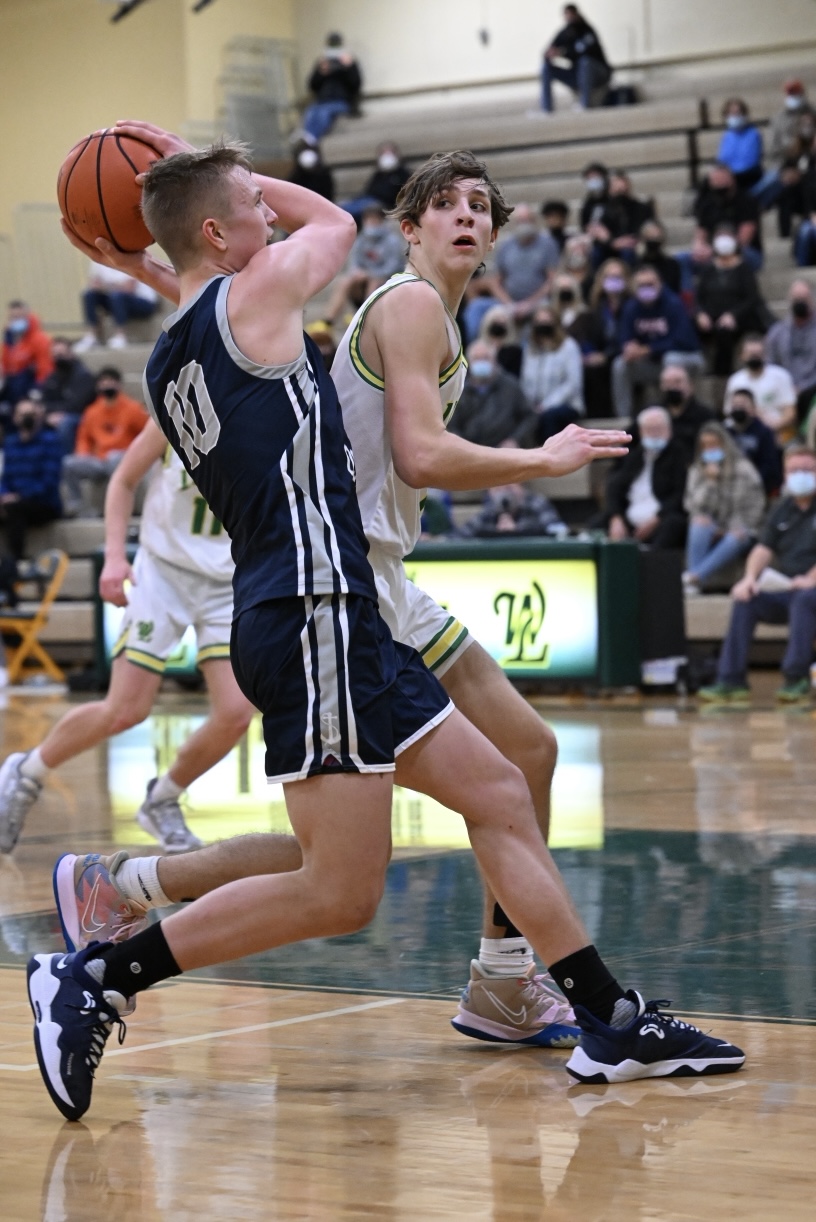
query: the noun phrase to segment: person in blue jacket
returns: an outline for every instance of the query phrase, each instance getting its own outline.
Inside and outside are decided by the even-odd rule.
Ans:
[[[750,188],[762,178],[763,143],[761,133],[751,120],[747,104],[740,97],[731,97],[723,104],[722,115],[725,128],[717,152],[717,161],[727,165],[734,175],[738,188],[745,190]]]
[[[4,530],[10,554],[18,560],[24,556],[26,528],[33,525],[41,525],[62,517],[60,486],[63,448],[59,433],[45,425],[45,407],[39,395],[31,391],[32,397],[20,400],[14,411],[15,432],[8,435],[5,441],[3,470],[0,482],[0,524]]]

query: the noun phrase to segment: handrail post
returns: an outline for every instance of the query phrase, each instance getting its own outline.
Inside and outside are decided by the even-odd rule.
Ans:
[[[689,184],[692,189],[697,190],[699,183],[699,153],[698,134],[696,129],[689,129],[687,133],[688,150]]]

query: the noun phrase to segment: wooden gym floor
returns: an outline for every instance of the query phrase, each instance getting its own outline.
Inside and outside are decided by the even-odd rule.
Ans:
[[[744,1046],[750,1059],[743,1073],[713,1079],[642,1082],[616,1087],[569,1087],[563,1051],[499,1048],[461,1038],[448,1025],[478,942],[479,888],[457,818],[404,792],[394,804],[395,855],[385,899],[374,924],[357,936],[287,948],[165,985],[142,997],[122,1048],[110,1041],[86,1124],[64,1124],[44,1091],[35,1064],[22,968],[31,953],[61,946],[50,896],[50,867],[59,851],[146,845],[132,818],[146,784],[203,714],[200,698],[168,694],[150,722],[64,767],[50,782],[13,857],[0,859],[0,1213],[1,1222],[79,1222],[193,1220],[463,1219],[640,1222],[813,1219],[812,1135],[816,1118],[816,711],[774,709],[768,675],[751,710],[700,712],[672,701],[540,702],[561,743],[552,839],[559,863],[595,940],[621,979]],[[205,838],[285,826],[279,795],[264,784],[259,726],[190,796],[190,824]],[[61,698],[11,695],[2,712],[2,754],[36,744],[66,706]]]

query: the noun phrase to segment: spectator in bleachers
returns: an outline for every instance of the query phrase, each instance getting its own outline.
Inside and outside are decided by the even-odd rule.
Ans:
[[[812,159],[801,181],[801,207],[802,219],[793,240],[793,255],[795,263],[800,267],[816,265],[816,159]]]
[[[321,355],[325,368],[330,371],[337,349],[337,344],[332,326],[326,320],[317,320],[305,327],[306,333],[313,339]]]
[[[816,628],[816,452],[799,444],[790,446],[784,456],[785,483],[781,500],[771,509],[759,533],[759,539],[747,557],[744,577],[732,588],[731,619],[719,658],[716,684],[697,693],[702,700],[712,702],[743,700],[749,696],[747,681],[748,655],[756,623],[789,624],[788,642],[782,664],[783,685],[777,693],[778,701],[793,703],[810,699],[810,673]]]
[[[717,161],[729,167],[733,173],[737,186],[741,189],[748,190],[762,178],[762,163],[763,149],[761,132],[751,121],[748,105],[740,97],[731,97],[723,104],[722,115],[725,128],[717,152]]]
[[[613,360],[612,371],[613,398],[616,415],[630,418],[633,413],[633,395],[638,388],[652,385],[659,380],[661,367],[668,364],[679,364],[694,373],[702,372],[704,361],[695,329],[679,298],[663,285],[654,267],[642,267],[633,276],[634,297],[622,309],[620,334],[621,354]]]
[[[17,561],[24,557],[26,532],[29,527],[43,525],[61,517],[60,481],[63,456],[62,442],[56,432],[46,425],[44,405],[38,391],[31,391],[31,397],[19,400],[14,409],[15,431],[6,438],[2,476],[0,480],[0,524],[5,533],[9,552]]]
[[[701,268],[697,284],[695,321],[714,374],[721,377],[728,377],[733,369],[734,351],[740,339],[748,332],[765,332],[772,317],[761,294],[755,273],[744,259],[733,226],[727,222],[717,226],[713,238],[713,256],[711,262]]]
[[[746,457],[753,463],[761,479],[767,496],[776,494],[782,482],[782,452],[776,441],[775,434],[757,417],[755,400],[751,390],[744,388],[732,392],[729,406],[724,417],[724,423],[735,443]]]
[[[581,348],[583,365],[584,395],[588,413],[593,417],[609,417],[614,415],[611,388],[611,364],[620,352],[620,323],[623,306],[629,298],[629,270],[620,259],[609,259],[597,270],[589,300],[589,309],[579,315],[571,329],[571,333]]]
[[[507,535],[564,537],[568,531],[555,508],[546,496],[534,492],[526,486],[519,483],[489,489],[485,496],[483,507],[475,516],[464,523],[460,533],[466,536],[486,538]]]
[[[114,268],[92,262],[89,266],[88,287],[82,295],[84,319],[88,329],[83,337],[75,344],[75,352],[81,354],[103,342],[102,316],[108,315],[113,321],[115,327],[107,342],[108,348],[119,349],[127,346],[128,340],[124,329],[128,322],[151,317],[156,311],[158,304],[158,295],[152,288]]]
[[[405,263],[405,242],[395,225],[387,220],[381,205],[376,204],[367,206],[363,214],[361,231],[355,240],[349,259],[349,270],[340,275],[336,283],[326,313],[327,321],[333,324],[341,313],[351,304],[355,309],[378,287],[393,275],[403,270]]]
[[[539,445],[585,414],[581,351],[577,342],[565,333],[555,310],[548,306],[540,306],[534,313],[527,341],[524,345],[521,370],[521,388],[537,415],[532,432],[534,442]]]
[[[682,447],[671,436],[672,425],[670,415],[663,407],[649,407],[640,412],[637,419],[639,440],[631,446],[628,454],[608,477],[606,493],[606,512],[609,538],[617,541],[633,537],[642,543],[658,549],[675,549],[684,546],[686,531],[686,517],[683,505],[688,465]]]
[[[579,216],[579,224],[582,232],[591,233],[591,227],[602,220],[603,214],[609,199],[609,173],[606,166],[599,162],[591,162],[581,171],[585,190],[585,195],[582,201]]]
[[[546,230],[558,245],[560,251],[563,252],[568,236],[569,205],[563,200],[547,200],[542,204],[541,213]]]
[[[563,270],[555,273],[551,282],[550,303],[557,313],[562,326],[569,334],[579,318],[586,310],[580,284],[572,274]]]
[[[803,422],[809,413],[816,391],[816,305],[811,287],[807,281],[797,279],[792,283],[788,293],[789,310],[786,316],[775,323],[767,333],[765,341],[765,357],[770,364],[783,367],[791,375],[797,395],[797,418]]]
[[[353,113],[357,110],[362,86],[362,77],[358,63],[344,48],[342,34],[335,32],[328,34],[326,47],[314,67],[309,80],[309,89],[315,100],[307,109],[303,118],[303,129],[313,143],[319,142],[331,129],[338,117]]]
[[[565,5],[563,12],[565,25],[554,37],[544,53],[542,72],[542,109],[546,112],[553,112],[552,83],[557,80],[569,87],[576,95],[578,105],[583,109],[590,108],[600,90],[610,82],[612,72],[596,32],[583,16],[576,5]],[[566,61],[567,66],[559,67],[555,60]]]
[[[61,436],[64,453],[72,453],[80,417],[84,410],[95,398],[95,378],[91,371],[73,352],[71,341],[61,336],[53,339],[52,350],[54,369],[42,383],[40,389],[46,415],[46,424]]]
[[[497,362],[495,349],[483,341],[477,339],[467,349],[468,369],[464,387],[455,411],[448,424],[449,431],[475,444],[492,447],[507,446],[519,446],[525,444],[534,422],[532,410],[517,379],[504,371]]]
[[[521,376],[522,347],[519,342],[516,324],[511,311],[504,305],[490,306],[483,316],[479,329],[478,338],[488,345],[499,367],[517,379]]]
[[[132,440],[140,433],[149,417],[140,403],[122,393],[122,376],[119,370],[112,367],[104,367],[97,376],[96,384],[97,397],[85,411],[80,421],[74,453],[64,458],[63,469],[66,498],[65,511],[67,516],[93,516],[93,510],[84,499],[81,481],[106,484]]]
[[[609,177],[608,196],[600,216],[592,221],[587,230],[594,239],[593,261],[597,267],[607,258],[616,255],[629,264],[634,264],[640,230],[644,223],[654,218],[654,207],[651,202],[639,199],[632,194],[631,180],[625,170],[613,170]]]
[[[663,368],[660,375],[660,391],[662,402],[670,414],[672,425],[672,439],[681,446],[688,465],[693,460],[698,433],[701,427],[715,418],[715,413],[711,408],[696,397],[692,381],[686,368],[680,365],[668,363]]]
[[[394,208],[399,192],[411,175],[411,171],[404,161],[398,146],[392,140],[381,144],[377,150],[376,168],[369,178],[360,196],[342,203],[341,207],[353,215],[359,226],[365,208],[370,205],[379,205],[388,213]]]
[[[799,117],[795,136],[789,148],[782,174],[782,186],[777,199],[778,221],[778,230],[781,237],[790,237],[795,217],[809,219],[813,201],[814,179],[816,172],[816,115],[807,111]]]
[[[517,320],[524,321],[532,315],[538,303],[547,297],[552,273],[559,263],[560,251],[556,242],[549,234],[540,229],[533,209],[528,204],[518,204],[515,209],[510,233],[499,242],[496,250],[494,275],[491,279],[493,294],[496,299],[511,307]]]
[[[760,180],[751,188],[751,192],[758,201],[763,210],[770,208],[776,203],[785,185],[795,184],[798,180],[798,172],[795,166],[789,166],[790,150],[796,138],[800,118],[804,115],[815,113],[808,100],[802,82],[793,78],[785,83],[784,90],[785,99],[784,106],[771,121],[770,144],[768,155],[768,167]],[[789,236],[784,233],[780,236]]]
[[[11,409],[34,388],[39,386],[54,369],[51,340],[42,329],[38,318],[22,300],[14,300],[9,303],[3,339],[2,360],[3,381],[0,401],[8,407],[0,415],[4,425],[11,419]]]
[[[716,231],[722,224],[730,224],[734,229],[745,259],[756,272],[760,269],[763,261],[760,212],[756,200],[747,192],[738,187],[732,170],[726,165],[714,163],[697,194],[693,209],[697,227],[697,237],[711,244]]]
[[[697,593],[702,586],[713,581],[749,551],[764,512],[765,496],[761,479],[755,467],[743,454],[724,427],[715,420],[702,427],[698,436],[695,458],[688,471],[684,507],[689,517],[685,573],[682,580],[687,593]]]
[[[679,295],[681,291],[681,268],[677,260],[665,252],[666,231],[660,221],[652,217],[643,223],[640,229],[635,268],[649,266],[655,269],[664,285],[674,293]]]
[[[570,273],[581,286],[584,301],[588,299],[594,280],[595,270],[592,265],[592,240],[588,234],[582,233],[568,237],[560,262],[561,269]]]
[[[797,395],[795,385],[789,372],[780,365],[765,361],[764,339],[759,335],[747,335],[743,341],[741,351],[742,367],[732,374],[726,385],[724,412],[730,412],[732,396],[737,389],[750,389],[753,395],[758,416],[774,433],[778,443],[783,446],[794,436],[797,422]]]
[[[287,177],[287,181],[310,190],[332,202],[335,200],[334,178],[331,169],[323,162],[320,148],[300,140],[293,149],[293,164]]]

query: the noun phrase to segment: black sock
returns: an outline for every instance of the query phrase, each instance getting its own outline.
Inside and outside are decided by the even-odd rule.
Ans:
[[[594,946],[589,945],[549,966],[549,972],[572,1006],[580,1005],[606,1024],[610,1023],[616,1002],[624,996],[624,992],[603,962]]]
[[[181,974],[181,970],[175,960],[165,939],[161,922],[157,922],[124,942],[103,946],[98,956],[89,957],[89,963],[95,958],[103,959],[105,966],[102,988],[119,992],[125,998],[140,992],[165,979]]]
[[[505,929],[502,938],[515,938],[525,936],[517,928],[505,913],[497,901],[494,905],[493,918],[493,924],[497,927]]]

